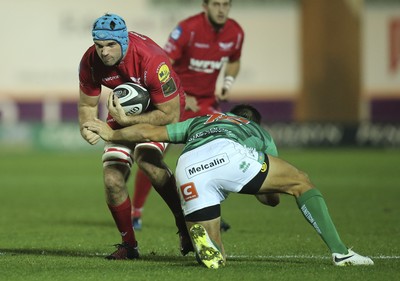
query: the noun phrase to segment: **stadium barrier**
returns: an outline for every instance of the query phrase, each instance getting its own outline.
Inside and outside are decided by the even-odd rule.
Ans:
[[[283,148],[289,147],[293,148],[324,147],[340,147],[344,146],[355,147],[394,148],[400,148],[400,124],[380,123],[372,123],[366,122],[354,125],[346,125],[330,123],[314,123],[300,124],[291,122],[289,123],[264,123],[263,126],[270,131],[278,147]],[[4,125],[0,125],[0,147],[4,148],[13,147],[32,149],[74,151],[102,149],[103,141],[94,146],[87,144],[81,137],[77,123],[44,124],[34,123],[18,123],[20,124],[10,126]]]
[[[289,100],[270,100],[268,101],[252,101],[246,102],[258,108],[263,117],[263,125],[270,131],[279,147],[326,147],[349,146],[372,147],[400,147],[400,110],[400,101],[387,103],[382,100],[375,104],[371,103],[372,120],[353,124],[327,123],[316,122],[310,123],[298,123],[294,121],[294,102]],[[84,141],[80,135],[77,118],[78,114],[76,101],[48,102],[17,101],[17,102],[0,103],[0,146],[5,147],[14,146],[54,150],[85,150],[96,149],[103,145],[91,146]],[[226,102],[221,105],[224,112],[240,102]],[[99,111],[101,119],[105,119],[107,111],[103,102]]]

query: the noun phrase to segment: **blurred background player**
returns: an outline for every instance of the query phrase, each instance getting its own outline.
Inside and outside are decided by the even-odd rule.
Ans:
[[[140,115],[132,116],[120,116],[110,110],[107,120],[108,125],[113,129],[139,123],[150,123],[156,125],[163,125],[178,122],[185,103],[184,92],[178,77],[171,67],[170,60],[163,50],[148,37],[134,32],[128,32],[125,22],[120,16],[113,14],[105,14],[94,22],[92,33],[94,44],[86,51],[81,60],[79,69],[80,97],[78,106],[80,129],[82,137],[91,144],[96,144],[100,138],[95,134],[81,126],[87,121],[93,120],[98,117],[98,106],[103,85],[111,89],[125,82],[134,82],[146,88],[150,94],[153,109]],[[162,156],[165,144],[157,142],[147,143],[139,145],[118,145],[108,142],[105,146],[102,158],[106,201],[122,238],[122,243],[117,245],[117,250],[106,259],[134,259],[139,257],[139,253],[131,219],[131,203],[126,186],[127,181],[134,158],[138,165],[149,177],[152,184],[173,213],[179,234],[181,251],[183,256],[193,249],[186,227],[175,184],[175,178],[163,161]]]
[[[244,36],[244,31],[236,21],[228,17],[232,4],[232,0],[204,0],[202,5],[204,11],[181,21],[172,31],[164,48],[170,58],[173,68],[180,78],[186,94],[186,106],[183,115],[184,119],[205,115],[220,111],[219,102],[227,99],[232,86],[240,69],[240,60]],[[134,192],[132,200],[132,218],[135,229],[142,229],[141,217],[144,204],[151,188],[151,183],[144,173],[138,169],[135,179]],[[219,73],[225,66],[222,90],[215,91]],[[231,226],[222,219],[221,224],[221,231],[227,231]]]
[[[197,117],[185,121],[164,126],[155,126],[148,124],[140,124],[118,130],[111,130],[104,122],[97,120],[84,124],[104,139],[122,143],[128,141],[134,142],[149,140],[176,143],[185,143],[184,149],[179,157],[175,173],[186,222],[195,248],[198,261],[207,267],[216,269],[225,265],[226,256],[221,237],[220,224],[220,203],[226,199],[230,193],[249,194],[255,195],[261,203],[272,206],[279,205],[279,193],[286,194],[294,197],[301,213],[318,234],[330,250],[333,264],[337,266],[370,265],[375,264],[370,258],[359,255],[347,247],[342,241],[331,218],[325,201],[319,190],[315,188],[306,174],[287,162],[279,158],[277,148],[271,135],[260,126],[261,114],[254,108],[247,105],[237,105],[229,112]],[[118,103],[119,112],[125,113]],[[271,243],[263,239],[262,243]]]

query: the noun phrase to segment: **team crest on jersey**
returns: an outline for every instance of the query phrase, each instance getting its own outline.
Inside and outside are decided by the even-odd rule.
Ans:
[[[170,37],[174,40],[178,40],[182,33],[182,30],[180,26],[177,26],[171,33]]]
[[[170,71],[168,66],[164,63],[163,63],[159,65],[157,69],[157,73],[159,81],[162,83],[166,82],[169,79],[170,75]]]
[[[232,48],[234,44],[233,42],[229,42],[225,43],[226,42],[219,42],[219,46],[222,51],[228,51]]]
[[[164,97],[167,97],[171,95],[176,92],[177,88],[174,80],[171,76],[167,81],[167,82],[162,85],[162,90]]]

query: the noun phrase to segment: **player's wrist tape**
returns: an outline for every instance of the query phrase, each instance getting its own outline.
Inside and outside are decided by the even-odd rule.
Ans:
[[[224,78],[223,85],[223,89],[227,90],[231,90],[230,89],[232,86],[235,80],[236,79],[232,76],[225,76]]]

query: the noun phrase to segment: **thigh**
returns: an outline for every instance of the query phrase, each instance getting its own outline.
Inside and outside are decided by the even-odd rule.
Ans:
[[[163,161],[163,152],[165,151],[161,151],[157,148],[153,146],[149,146],[145,145],[147,146],[139,146],[135,148],[134,153],[134,159],[135,161],[141,169],[146,169],[147,171],[148,166],[153,167],[158,167],[163,169],[165,168],[165,164]]]
[[[312,187],[312,185],[308,178],[306,174],[298,169],[294,166],[286,161],[279,158],[268,155],[269,161],[269,171],[267,176],[259,192],[260,193],[284,193],[292,195],[298,195],[299,192],[303,191]]]
[[[153,147],[149,146],[136,147],[134,154],[134,158],[138,166],[147,176],[150,180],[153,186],[157,191],[165,185],[166,181],[171,178],[172,172],[165,163],[163,159],[163,154],[157,149]]]
[[[153,149],[157,150],[160,154],[164,154],[165,150],[166,151],[169,144],[168,143],[160,142],[147,142],[145,143],[140,143],[136,144],[135,149],[135,150],[139,150],[143,148],[144,149]]]

